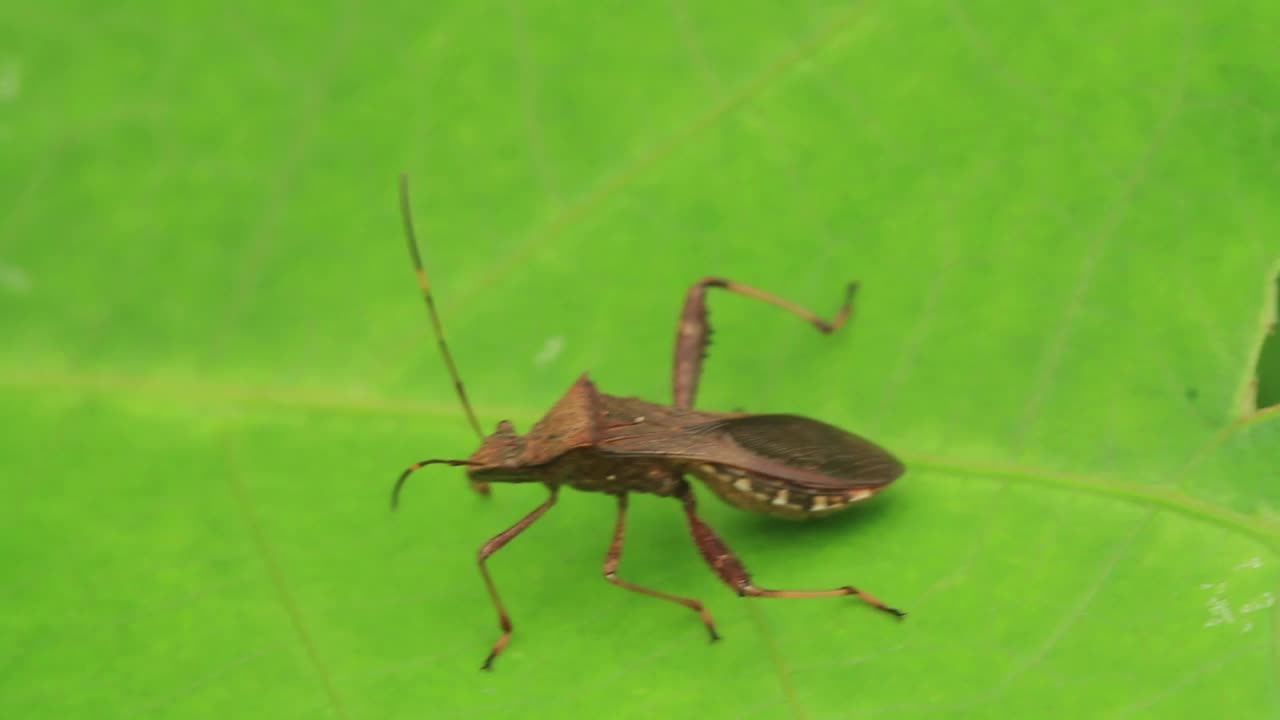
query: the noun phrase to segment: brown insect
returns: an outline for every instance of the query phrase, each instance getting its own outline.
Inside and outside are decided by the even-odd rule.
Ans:
[[[492,435],[483,435],[445,341],[415,236],[406,175],[400,178],[400,200],[407,241],[433,330],[461,403],[482,444],[467,460],[433,459],[414,463],[401,474],[392,491],[392,508],[397,507],[400,490],[410,474],[431,463],[464,466],[474,489],[487,495],[490,482],[543,482],[551,495],[525,517],[484,544],[477,553],[480,570],[498,614],[502,634],[481,667],[488,670],[510,640],[513,626],[486,565],[486,560],[545,514],[555,503],[561,486],[615,495],[618,502],[617,522],[602,570],[607,581],[623,588],[678,603],[700,614],[712,641],[720,639],[712,617],[699,600],[670,594],[626,581],[617,575],[622,554],[628,493],[641,492],[679,499],[699,552],[722,580],[741,596],[803,598],[854,595],[879,610],[901,618],[905,614],[852,585],[826,590],[775,590],[757,587],[738,557],[697,514],[695,497],[684,475],[696,476],[725,502],[746,510],[799,519],[829,515],[879,492],[904,472],[895,456],[868,440],[816,420],[789,414],[757,414],[695,410],[693,404],[710,334],[705,299],[708,288],[719,288],[775,305],[829,333],[844,325],[850,314],[856,283],[848,284],[842,306],[829,323],[797,304],[742,284],[712,276],[695,283],[688,292],[678,327],[675,353],[673,406],[605,394],[584,374],[528,433],[520,437],[507,419],[500,422]]]

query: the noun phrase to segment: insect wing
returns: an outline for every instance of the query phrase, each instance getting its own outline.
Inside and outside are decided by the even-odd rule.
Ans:
[[[729,440],[767,465],[790,470],[779,474],[800,485],[818,490],[843,489],[863,487],[883,487],[904,473],[904,467],[892,454],[867,439],[828,424],[801,416],[785,414],[762,414],[723,419],[693,427],[694,433],[717,435]]]

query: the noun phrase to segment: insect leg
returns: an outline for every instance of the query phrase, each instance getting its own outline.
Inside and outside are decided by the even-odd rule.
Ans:
[[[851,586],[846,586],[829,590],[777,590],[761,588],[754,584],[749,573],[736,555],[712,529],[696,513],[696,502],[692,491],[686,486],[678,496],[682,501],[692,535],[699,550],[709,565],[715,570],[722,580],[742,596],[789,598],[808,598],[853,595],[877,609],[901,618],[907,614],[889,606],[870,594]]]
[[[674,403],[677,408],[692,408],[711,332],[706,309],[706,290],[711,287],[722,288],[741,295],[766,302],[789,312],[812,324],[824,334],[836,330],[846,322],[850,314],[857,283],[852,282],[847,285],[843,302],[832,321],[824,320],[811,311],[797,304],[753,287],[722,278],[707,277],[694,284],[688,291],[678,326],[673,376]]]
[[[546,513],[557,500],[558,487],[552,485],[550,497],[522,519],[506,530],[484,543],[478,553],[478,563],[489,593],[498,613],[500,626],[504,633],[494,646],[483,664],[482,669],[491,669],[493,662],[509,642],[513,627],[509,617],[486,565],[486,560]]]
[[[632,583],[617,577],[617,570],[620,564],[625,533],[625,517],[628,501],[627,496],[624,492],[618,496],[618,515],[613,537],[603,567],[603,573],[606,580],[625,589],[678,603],[700,614],[712,641],[720,640],[712,617],[699,600],[669,594]]]

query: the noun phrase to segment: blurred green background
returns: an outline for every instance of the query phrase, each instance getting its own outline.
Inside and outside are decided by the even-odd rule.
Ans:
[[[1263,717],[1277,714],[1280,410],[1255,411],[1254,379],[1280,272],[1280,6],[1273,2],[527,3],[98,4],[57,1],[0,8],[0,475],[7,511],[0,527],[0,715],[11,718],[774,717]],[[541,502],[539,487],[498,487],[488,500],[470,494],[458,469],[430,468],[414,478],[396,515],[386,504],[393,477],[413,459],[465,455],[475,446],[431,342],[400,235],[394,181],[410,171],[421,234],[454,350],[485,425],[507,417],[525,429],[586,369],[607,392],[668,400],[672,338],[683,289],[706,273],[745,281],[829,313],[848,279],[864,283],[851,329],[825,338],[780,312],[729,295],[711,298],[717,335],[699,399],[703,407],[800,412],[857,430],[901,454],[910,472],[876,500],[827,521],[801,525],[743,514],[702,493],[706,514],[766,587],[863,586],[912,614],[897,624],[852,601],[744,601],[719,584],[697,557],[673,500],[635,497],[624,578],[705,600],[726,639],[711,646],[691,612],[609,586],[599,575],[615,512],[608,497],[575,493],[491,562],[517,630],[493,674],[476,670],[499,631],[474,563],[477,546]],[[1271,349],[1262,406],[1280,401],[1280,365]]]

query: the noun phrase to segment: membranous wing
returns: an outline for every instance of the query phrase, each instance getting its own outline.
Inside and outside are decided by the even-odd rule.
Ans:
[[[816,490],[835,490],[855,488],[878,488],[888,484],[903,473],[904,467],[893,455],[869,440],[817,420],[791,414],[761,414],[722,419],[694,426],[691,433],[716,442],[699,444],[708,449],[718,446],[721,450],[704,459],[752,469]]]

